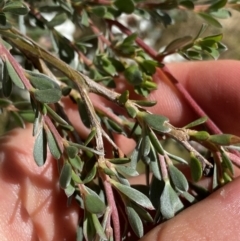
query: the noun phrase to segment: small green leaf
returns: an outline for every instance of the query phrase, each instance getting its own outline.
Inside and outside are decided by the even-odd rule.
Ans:
[[[59,148],[53,135],[50,130],[45,130],[47,135],[47,140],[49,149],[53,157],[58,160],[61,156],[61,153]]]
[[[192,42],[193,38],[190,36],[185,36],[174,40],[167,45],[164,51],[164,55],[165,54],[173,53],[187,45]]]
[[[159,165],[159,161],[155,151],[152,146],[151,149],[151,150],[148,157],[149,157],[150,161],[149,165],[152,172],[155,177],[160,180],[162,179],[161,174],[160,168]]]
[[[156,105],[157,101],[145,100],[136,100],[134,101],[137,105],[145,107],[151,107],[155,105]]]
[[[156,71],[156,66],[157,68],[158,64],[156,61],[150,60],[146,60],[142,61],[141,63],[139,63],[141,68],[143,72],[149,75],[153,75]]]
[[[144,157],[148,156],[149,153],[151,148],[151,142],[148,134],[147,133],[143,135],[142,140],[141,150],[142,154]]]
[[[89,25],[89,18],[87,12],[83,9],[81,13],[81,24],[86,27],[90,26]]]
[[[233,165],[231,161],[227,155],[225,151],[221,151],[222,161],[222,166],[226,169],[228,169],[233,176],[234,174],[234,170]]]
[[[227,4],[228,0],[220,0],[216,2],[215,2],[210,6],[209,10],[216,10],[220,8],[222,8]]]
[[[19,115],[21,116],[23,120],[30,123],[34,123],[35,117],[35,115],[33,111],[31,110],[25,110],[21,111],[22,110],[18,111]]]
[[[72,147],[71,145],[66,148],[66,149],[68,157],[72,159],[75,158],[78,153],[78,151],[79,151],[77,147],[73,146]]]
[[[223,172],[223,176],[224,182],[225,183],[231,182],[233,180],[231,176],[226,172]]]
[[[129,14],[133,12],[135,8],[134,2],[131,0],[123,0],[125,1],[119,0],[115,0],[114,3],[114,4],[118,10],[120,10],[122,12]]]
[[[130,177],[138,176],[139,174],[135,169],[130,166],[119,166],[115,165],[115,168],[117,171],[118,172],[124,176],[132,176]]]
[[[77,173],[75,173],[72,169],[72,172],[71,177],[74,182],[78,184],[82,184],[83,183],[81,179]]]
[[[132,166],[135,170],[136,169],[138,161],[139,161],[141,157],[140,158],[141,146],[142,138],[138,141],[137,145],[133,151],[131,157],[131,168]]]
[[[96,235],[96,229],[94,223],[93,225],[93,220],[92,216],[96,214],[92,214],[88,212],[85,212],[84,215],[83,230],[84,236],[87,241],[94,240],[94,239]]]
[[[85,206],[88,212],[97,214],[101,214],[105,212],[106,207],[102,200],[94,191],[89,188],[88,188],[85,186],[87,193],[85,193],[84,198],[84,200]]]
[[[146,112],[145,111],[142,117],[143,119],[149,127],[155,130],[160,132],[165,133],[169,132],[171,130],[170,127],[164,125],[169,122],[169,119],[167,117],[159,115],[150,114]]]
[[[44,90],[56,88],[56,89],[60,89],[59,85],[54,81],[46,75],[45,75],[41,73],[34,72],[25,70],[25,75],[29,80],[30,82],[33,86],[34,87],[40,90]]]
[[[107,238],[105,234],[102,226],[99,221],[99,220],[96,215],[97,214],[92,214],[92,217],[93,223],[97,233],[101,239],[102,240],[107,240]]]
[[[197,159],[193,153],[190,153],[191,160],[190,161],[190,166],[192,179],[194,182],[198,182],[201,179],[202,175],[202,167],[201,162]]]
[[[151,203],[147,196],[146,196],[142,193],[135,189],[125,185],[118,183],[115,181],[111,180],[111,182],[117,190],[124,194],[127,197],[138,204],[148,209],[153,210],[154,208]]]
[[[41,128],[35,140],[33,152],[34,159],[37,165],[40,166],[44,165],[45,161],[46,161],[47,153],[47,142],[45,130],[42,128]]]
[[[209,117],[206,116],[202,117],[188,124],[189,125],[184,126],[185,129],[187,129],[200,125],[204,123],[209,119],[207,118]]]
[[[111,158],[113,159],[109,159],[108,161],[114,164],[125,164],[130,162],[130,159],[128,158]]]
[[[0,108],[4,108],[12,104],[12,101],[11,101],[7,99],[0,98]]]
[[[213,173],[212,185],[212,189],[214,190],[218,187],[219,183],[217,166],[216,162],[214,162]]]
[[[181,171],[177,169],[174,165],[169,165],[168,168],[169,173],[172,181],[174,185],[177,189],[178,190],[184,192],[188,191],[189,185],[188,187],[188,182],[186,178]]]
[[[69,184],[67,188],[64,189],[65,193],[68,198],[73,195],[73,194],[75,191],[75,187],[70,184]]]
[[[138,35],[137,33],[132,33],[132,34],[126,37],[121,44],[121,46],[125,46],[134,44],[135,41]]]
[[[7,12],[18,15],[26,15],[29,11],[29,10],[28,6],[24,3],[20,1],[7,1],[5,4],[5,5],[2,10],[3,12]]]
[[[60,176],[59,180],[61,188],[65,189],[66,188],[69,186],[71,179],[72,173],[72,169],[71,165],[67,162],[65,162],[61,170]]]
[[[203,12],[197,14],[202,17],[205,21],[211,25],[216,26],[214,27],[222,28],[222,25],[214,18],[210,15],[206,13],[201,13]]]
[[[167,181],[165,184],[164,189],[160,198],[160,210],[163,216],[167,219],[174,217],[175,213],[179,211],[184,207],[177,194],[171,186],[169,182]]]
[[[204,131],[199,131],[197,132],[188,134],[191,136],[189,137],[192,137],[198,141],[206,141],[208,140],[210,136],[208,132]]]
[[[25,88],[24,85],[21,80],[17,73],[10,62],[11,61],[6,60],[6,62],[5,62],[8,73],[13,83],[20,88],[23,89]]]
[[[97,170],[96,166],[95,164],[91,170],[90,170],[86,176],[83,181],[84,184],[89,182],[93,180],[95,178]]]
[[[120,125],[117,124],[117,123],[110,119],[107,120],[107,121],[110,127],[114,132],[118,133],[122,133],[123,131],[123,130]]]
[[[226,9],[220,9],[216,11],[210,13],[211,15],[212,16],[216,18],[225,19],[231,17],[232,15],[230,11]]]
[[[42,115],[38,112],[40,111],[36,110],[35,115],[35,119],[33,125],[33,136],[35,136],[38,132],[40,128],[41,126],[42,128]]]
[[[143,78],[142,73],[139,69],[138,66],[134,65],[131,65],[125,69],[124,74],[125,77],[127,81],[131,84],[135,86],[135,85],[139,85],[143,83]]]
[[[54,111],[49,105],[45,104],[44,106],[46,107],[47,111],[47,112],[53,120],[62,125],[68,125],[70,126],[67,122]]]
[[[107,11],[106,7],[102,6],[95,6],[91,8],[91,11],[96,15],[99,17],[104,17],[104,15],[105,15]]]
[[[54,103],[58,102],[61,98],[62,94],[60,89],[51,89],[41,90],[35,89],[33,92],[35,99],[42,103]]]
[[[142,220],[144,220],[148,222],[153,222],[152,216],[148,213],[145,209],[138,205],[133,202],[131,202],[131,207],[135,210]]]
[[[234,135],[228,134],[218,134],[214,135],[211,135],[208,140],[213,143],[216,144],[225,146],[223,145],[229,145],[236,144],[240,143],[240,137]]]
[[[68,18],[67,14],[63,12],[63,13],[56,14],[54,18],[50,21],[47,23],[48,28],[52,28],[58,25],[60,25],[64,23]]]
[[[129,205],[128,204],[125,208],[128,218],[130,224],[134,232],[137,236],[139,238],[141,238],[142,237],[144,233],[142,221],[138,214],[134,209],[134,208]]]
[[[76,157],[72,159],[73,158],[69,158],[69,161],[71,165],[75,168],[80,171],[82,171],[83,166],[84,164],[80,157],[77,155],[78,156],[74,156]]]
[[[17,125],[18,126],[19,126],[24,129],[25,128],[25,124],[23,119],[19,113],[15,111],[11,111],[11,113],[10,111],[11,115],[14,119],[14,121]]]
[[[155,134],[152,130],[150,130],[149,135],[149,137],[151,141],[151,143],[155,149],[159,154],[164,155],[164,153],[165,153],[163,148],[160,142]]]
[[[125,104],[125,107],[130,117],[135,118],[138,112],[138,110],[136,109],[137,108],[131,105],[127,102]]]
[[[84,144],[86,146],[90,143],[95,136],[96,134],[96,129],[94,126],[91,130],[91,131],[87,137]]]
[[[118,100],[121,105],[126,105],[124,104],[128,101],[129,97],[129,92],[130,91],[126,90],[119,96]]]

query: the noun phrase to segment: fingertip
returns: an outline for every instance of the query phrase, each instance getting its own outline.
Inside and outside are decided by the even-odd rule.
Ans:
[[[236,180],[221,188],[204,200],[188,208],[179,214],[174,218],[158,226],[142,238],[141,241],[159,240],[163,241],[188,240],[240,240],[240,233],[238,232],[240,223],[240,194],[238,191],[240,187],[240,180],[238,177]]]

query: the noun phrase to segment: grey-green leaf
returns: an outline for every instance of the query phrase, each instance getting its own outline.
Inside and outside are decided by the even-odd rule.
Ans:
[[[33,153],[34,159],[36,163],[38,166],[42,166],[45,163],[47,155],[47,141],[45,132],[43,128],[41,128],[36,138],[34,145]]]
[[[175,187],[179,190],[183,192],[188,190],[189,187],[188,182],[186,178],[181,171],[177,169],[174,165],[169,165],[168,168],[169,173],[172,181]]]
[[[125,207],[125,208],[128,218],[130,224],[135,234],[140,238],[143,236],[143,231],[144,233],[143,226],[141,219],[138,214],[133,208],[134,207],[128,206]]]
[[[50,130],[48,130],[46,131],[47,135],[48,146],[51,153],[54,158],[58,160],[61,156],[61,153],[59,148],[53,135]]]
[[[130,199],[140,205],[148,209],[153,210],[154,208],[151,202],[147,196],[135,189],[116,182],[117,181],[112,181],[112,183],[117,190],[118,190]]]
[[[214,18],[210,15],[206,13],[201,13],[203,12],[197,14],[202,17],[206,22],[216,27],[221,28],[222,28],[222,25]]]
[[[45,75],[41,73],[34,72],[25,70],[25,75],[29,80],[30,82],[33,86],[34,87],[40,90],[53,89],[53,88],[60,89],[59,85],[46,75]]]
[[[201,163],[196,157],[193,153],[190,153],[191,158],[190,163],[191,175],[194,182],[198,182],[201,179],[202,175],[202,167]]]
[[[140,153],[142,138],[138,141],[137,145],[133,151],[131,157],[131,168],[132,166],[135,170],[137,165],[137,164],[140,159]]]
[[[27,5],[21,1],[7,1],[3,9],[1,10],[4,12],[8,12],[13,14],[22,15],[26,15],[28,13],[29,9]]]
[[[68,18],[67,14],[63,12],[64,13],[60,13],[55,16],[52,20],[47,23],[47,26],[50,28],[52,28],[56,26],[64,23]]]
[[[37,89],[33,91],[34,95],[34,96],[39,102],[44,103],[54,103],[58,102],[61,98],[62,92],[61,94],[61,90],[57,89],[53,89],[39,90]]]
[[[65,189],[64,190],[67,197],[68,197],[72,196],[75,191],[75,187],[70,184],[71,185],[67,185],[69,186]]]
[[[66,150],[69,157],[70,158],[72,159],[75,158],[78,153],[78,148],[74,146],[71,146],[71,145],[67,147]]]
[[[165,184],[164,189],[160,198],[160,210],[163,216],[167,219],[174,217],[175,213],[179,211],[184,207],[177,194],[171,186],[168,180]]]
[[[99,219],[98,219],[96,214],[92,214],[92,217],[93,223],[97,233],[101,239],[102,240],[108,240],[105,234],[102,226],[99,221]]]
[[[6,60],[5,64],[6,63],[7,70],[12,81],[15,85],[22,89],[24,89],[25,88],[23,83],[15,70],[11,64],[10,61]]]
[[[209,117],[206,116],[202,117],[192,122],[185,126],[183,127],[186,128],[190,128],[200,125],[204,123],[209,119],[207,118]]]
[[[160,132],[165,133],[169,132],[171,130],[170,127],[166,126],[165,124],[169,122],[169,120],[168,118],[164,116],[151,114],[147,113],[143,113],[145,114],[142,116],[143,119],[149,127],[155,130]]]
[[[91,181],[95,178],[97,170],[96,166],[95,164],[91,170],[90,170],[86,176],[83,181],[83,183],[87,183]]]
[[[115,168],[117,171],[118,172],[124,176],[132,176],[130,177],[138,176],[139,174],[136,170],[136,169],[130,166],[122,166],[118,165],[120,166],[115,165]]]
[[[87,192],[84,196],[84,201],[86,209],[91,213],[100,214],[104,212],[106,208],[106,207],[102,200],[94,191],[89,188],[85,186]]]
[[[65,162],[61,170],[60,177],[60,185],[63,189],[67,188],[70,183],[71,179],[72,172],[72,168],[70,164],[67,162]]]

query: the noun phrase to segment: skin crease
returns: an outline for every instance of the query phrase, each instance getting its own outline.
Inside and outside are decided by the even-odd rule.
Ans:
[[[25,130],[16,129],[0,139],[0,228],[0,241],[23,240],[39,240],[48,241],[75,240],[75,234],[78,218],[78,208],[74,202],[70,207],[66,208],[66,198],[58,183],[58,174],[56,161],[49,155],[47,161],[43,167],[37,167],[32,157],[32,152],[34,139],[31,135],[32,128],[29,124]],[[155,228],[140,240],[155,240],[168,241],[189,240],[193,241],[204,240],[240,240],[240,191],[240,180],[237,178],[201,202],[183,211],[174,218]],[[180,81],[199,104],[224,132],[240,135],[239,117],[240,113],[240,96],[238,92],[240,85],[239,79],[240,73],[240,62],[234,61],[219,61],[215,62],[198,62],[175,64],[168,64],[169,71]],[[159,89],[151,94],[150,98],[158,101],[157,107],[148,109],[155,113],[168,116],[172,124],[181,126],[197,118],[187,104],[169,83],[166,77],[158,73],[154,79],[158,83]],[[87,131],[82,125],[75,107],[69,100],[65,100],[65,105],[68,109],[68,116],[82,135],[86,135]],[[116,143],[120,145],[124,152],[128,153],[135,145],[132,141],[116,135]],[[100,101],[94,95],[93,101]],[[133,182],[142,182],[138,178]]]

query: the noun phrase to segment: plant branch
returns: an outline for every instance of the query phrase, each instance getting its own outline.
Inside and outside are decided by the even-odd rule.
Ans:
[[[181,83],[175,78],[173,76],[170,72],[166,66],[165,65],[162,69],[158,68],[158,71],[162,74],[163,74],[173,83],[176,88],[182,95],[187,102],[192,108],[199,117],[206,116],[208,115],[204,112],[204,111],[193,98]],[[138,37],[137,37],[135,41],[147,54],[155,60],[161,63],[161,59],[159,59],[158,53],[153,49],[146,44],[143,40]],[[131,35],[132,33],[130,30],[116,20],[107,20],[109,24],[118,27],[121,31],[127,35]],[[210,118],[207,119],[206,125],[211,132],[215,134],[223,133],[221,131],[216,125]]]

